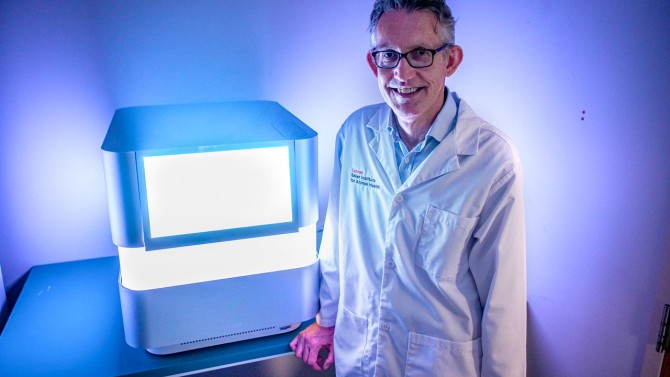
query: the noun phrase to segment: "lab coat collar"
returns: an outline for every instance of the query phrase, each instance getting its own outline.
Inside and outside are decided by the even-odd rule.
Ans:
[[[399,188],[401,184],[398,169],[396,163],[392,135],[385,131],[390,127],[391,117],[391,110],[389,106],[382,106],[371,118],[366,126],[374,132],[374,136],[369,140],[368,145],[377,158],[390,180],[395,190]]]
[[[479,142],[479,136],[481,127],[484,125],[484,121],[478,116],[474,112],[466,102],[458,97],[456,93],[453,93],[455,101],[459,103],[456,127],[451,134],[454,134],[454,142],[457,155],[473,155],[477,154]]]

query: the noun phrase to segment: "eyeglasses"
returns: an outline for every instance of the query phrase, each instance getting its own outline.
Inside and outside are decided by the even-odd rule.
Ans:
[[[392,50],[388,50],[372,51],[371,53],[377,67],[384,69],[391,69],[397,67],[403,57],[405,57],[410,66],[414,68],[425,68],[431,66],[433,63],[435,54],[436,54],[455,45],[451,43],[448,43],[437,49],[418,48],[408,52],[402,53]]]

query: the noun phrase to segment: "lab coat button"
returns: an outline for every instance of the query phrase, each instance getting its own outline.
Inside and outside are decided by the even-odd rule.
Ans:
[[[398,194],[395,198],[395,200],[397,203],[401,203],[403,200],[403,196],[399,194],[399,196]]]

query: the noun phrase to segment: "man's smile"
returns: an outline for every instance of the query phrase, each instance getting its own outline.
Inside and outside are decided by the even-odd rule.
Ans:
[[[410,94],[415,92],[419,90],[419,88],[392,88],[395,89],[397,91],[402,94]]]
[[[420,87],[403,87],[390,86],[386,87],[390,90],[390,93],[394,93],[396,97],[404,98],[408,98],[412,97],[422,90],[424,88]]]

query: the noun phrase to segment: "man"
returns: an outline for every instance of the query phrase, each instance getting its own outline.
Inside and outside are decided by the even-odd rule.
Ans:
[[[455,72],[463,58],[462,48],[454,44],[454,20],[444,0],[376,0],[370,23],[372,46],[366,57],[386,104],[365,107],[351,115],[338,133],[333,181],[320,255],[321,263],[320,311],[316,322],[298,335],[290,344],[297,356],[319,371],[335,364],[337,375],[346,376],[525,376],[526,304],[525,239],[521,167],[514,147],[504,134],[477,116],[468,105],[445,86],[445,80]],[[325,360],[318,353],[325,348],[330,352]]]

